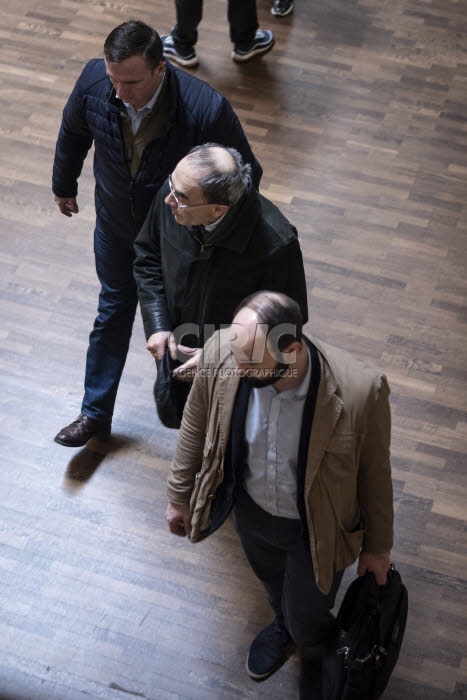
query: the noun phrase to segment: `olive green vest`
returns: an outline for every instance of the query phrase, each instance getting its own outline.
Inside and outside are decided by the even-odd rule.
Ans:
[[[134,178],[139,166],[143,152],[148,143],[159,135],[161,129],[167,118],[168,106],[168,93],[166,80],[164,82],[161,92],[151,112],[143,118],[137,132],[133,136],[130,118],[126,117],[122,119],[125,150],[126,157],[132,179]]]

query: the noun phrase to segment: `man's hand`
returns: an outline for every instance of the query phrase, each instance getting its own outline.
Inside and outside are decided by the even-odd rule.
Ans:
[[[202,348],[191,348],[187,346],[178,345],[178,351],[190,357],[186,362],[175,369],[172,374],[177,380],[183,381],[192,382],[198,366],[202,352]]]
[[[161,360],[164,354],[166,347],[169,346],[170,353],[173,358],[176,359],[177,346],[171,331],[161,331],[151,335],[147,341],[146,349],[152,354],[154,358]]]
[[[181,536],[189,536],[191,533],[191,517],[189,504],[178,504],[169,502],[166,509],[166,519],[168,523],[170,531],[174,534]]]
[[[385,585],[387,578],[387,574],[390,567],[390,552],[378,554],[372,554],[362,550],[359,557],[357,572],[358,576],[363,576],[367,570],[374,574],[378,585]]]
[[[66,216],[70,217],[74,214],[78,214],[79,210],[77,202],[76,197],[72,197],[68,198],[55,196],[55,201],[57,204],[61,213]]]

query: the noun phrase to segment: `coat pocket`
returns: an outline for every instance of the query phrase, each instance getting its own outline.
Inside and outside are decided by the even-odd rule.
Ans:
[[[360,436],[353,432],[336,432],[331,438],[326,448],[324,459],[326,462],[326,468],[333,471],[333,478],[338,479],[351,477],[355,478],[357,467],[359,461],[360,443]]]
[[[349,532],[342,529],[338,531],[337,536],[335,556],[335,571],[341,571],[350,566],[355,562],[360,553],[363,541],[364,531],[363,529],[359,529]]]
[[[201,469],[195,476],[195,485],[190,500],[190,509],[192,516],[192,528],[191,541],[199,540],[202,536],[202,532],[209,527],[211,514],[211,506],[212,500],[216,497],[215,492],[223,479],[223,473],[222,458],[215,453],[212,444],[206,443],[203,455],[203,461]]]

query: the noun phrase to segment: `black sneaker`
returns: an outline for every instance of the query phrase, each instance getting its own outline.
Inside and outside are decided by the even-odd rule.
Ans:
[[[276,619],[260,632],[251,644],[246,664],[246,669],[251,678],[257,681],[263,680],[271,675],[282,666],[289,657],[295,648],[295,644],[286,629]]]
[[[247,48],[243,48],[235,47],[232,52],[232,59],[236,62],[243,62],[249,60],[255,56],[264,54],[270,51],[274,45],[275,41],[273,32],[269,30],[257,30],[251,45]]]
[[[294,0],[274,0],[274,3],[271,9],[271,14],[277,17],[283,17],[288,15],[293,12],[294,4]]]
[[[163,46],[163,54],[172,61],[183,67],[194,67],[198,65],[199,61],[193,46],[188,49],[176,48],[172,35],[162,35],[161,38]]]

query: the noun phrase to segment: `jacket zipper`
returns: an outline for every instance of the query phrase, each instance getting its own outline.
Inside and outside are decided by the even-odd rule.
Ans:
[[[204,334],[205,323],[206,313],[207,298],[206,289],[207,285],[208,275],[206,275],[206,277],[203,289],[203,293],[202,300],[203,298],[202,315],[201,320],[203,331],[203,335],[202,340],[203,346],[206,341]]]
[[[131,172],[127,158],[123,128],[122,119],[127,115],[123,115],[120,111],[117,118],[117,123],[119,132],[123,159],[126,165],[130,180],[130,186],[129,199],[130,211],[131,215],[134,225],[136,225],[135,209],[134,204],[134,184],[135,180],[131,177]]]
[[[134,181],[130,176],[130,195],[129,199],[131,216],[132,216],[133,222],[136,226],[136,221],[134,205]]]
[[[200,246],[200,253],[204,253],[208,247],[212,247],[213,244],[209,243],[206,243],[201,240],[196,233],[192,233],[192,235],[194,239]]]

